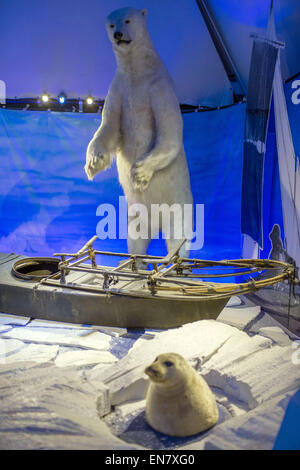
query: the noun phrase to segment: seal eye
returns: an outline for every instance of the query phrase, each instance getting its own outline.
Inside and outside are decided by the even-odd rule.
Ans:
[[[130,20],[126,20],[125,23],[128,24],[130,23]]]
[[[170,367],[174,365],[173,362],[169,361],[165,361],[164,364],[166,367]]]
[[[112,24],[111,23],[110,28],[114,28],[115,26],[116,25]]]

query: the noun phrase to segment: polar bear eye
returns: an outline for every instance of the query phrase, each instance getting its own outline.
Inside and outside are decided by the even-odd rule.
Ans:
[[[174,365],[173,362],[169,361],[165,361],[164,364],[166,367],[170,367]]]
[[[116,25],[112,24],[111,23],[110,28],[114,28],[115,26]]]
[[[125,23],[128,24],[130,23],[130,20],[126,20]]]

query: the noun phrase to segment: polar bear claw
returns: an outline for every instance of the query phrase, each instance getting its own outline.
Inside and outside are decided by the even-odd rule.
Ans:
[[[132,166],[131,171],[131,175],[133,183],[133,187],[138,190],[144,191],[147,188],[152,177],[154,172],[150,167],[149,169],[149,165],[146,160],[138,159]]]
[[[87,150],[86,160],[86,164],[84,168],[89,180],[93,180],[94,176],[99,172],[104,170],[110,166],[110,157],[105,155],[103,150],[101,144],[98,139],[93,139],[90,143]]]

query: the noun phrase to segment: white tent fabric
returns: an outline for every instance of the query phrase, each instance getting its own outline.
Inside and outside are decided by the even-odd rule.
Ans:
[[[299,193],[300,187],[300,170],[299,163],[296,159],[287,110],[285,94],[283,88],[283,83],[281,71],[280,57],[278,57],[275,72],[273,86],[273,93],[275,113],[277,148],[279,166],[284,225],[286,249],[289,255],[295,260],[297,267],[300,267],[300,197]],[[273,10],[270,16],[269,28],[268,28],[270,36],[275,41],[276,37]]]

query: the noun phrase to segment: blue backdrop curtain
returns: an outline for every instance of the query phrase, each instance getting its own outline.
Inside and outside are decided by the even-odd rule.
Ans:
[[[262,197],[263,219],[263,247],[260,253],[260,258],[268,259],[272,247],[269,235],[274,225],[277,224],[280,228],[282,240],[284,240],[284,230],[282,210],[281,199],[281,193],[279,171],[277,150],[276,143],[276,139],[275,120],[273,99],[270,111],[268,133],[266,143],[266,151],[264,161],[264,167],[263,190]]]
[[[253,45],[249,77],[245,126],[243,171],[242,182],[242,200],[241,217],[242,233],[250,236],[261,248],[263,245],[263,211],[262,209],[264,164],[268,126],[269,114],[272,92],[272,86],[276,62],[278,54],[278,48],[267,40],[255,39]]]
[[[0,109],[0,251],[22,253],[29,255],[51,255],[55,252],[78,250],[96,231],[96,226],[100,219],[95,215],[98,204],[109,203],[118,208],[118,197],[123,194],[118,180],[115,162],[112,168],[96,176],[93,182],[88,181],[83,169],[88,142],[101,122],[101,116],[93,114],[17,111]],[[243,137],[245,105],[238,105],[222,110],[184,115],[184,143],[190,170],[194,203],[204,204],[204,245],[201,250],[192,252],[193,257],[200,257],[208,259],[239,258],[241,254],[240,231],[240,203]],[[98,249],[127,252],[126,240],[113,240],[107,239],[97,243]],[[151,243],[150,252],[156,254],[167,252],[164,241],[156,240]]]
[[[98,175],[92,183],[87,180],[83,169],[87,144],[101,121],[101,116],[92,114],[17,111],[0,109],[0,251],[22,253],[30,255],[51,255],[55,252],[75,250],[85,243],[87,239],[95,233],[99,219],[96,215],[97,206],[102,203],[111,203],[118,209],[118,199],[123,193],[118,181],[116,166]],[[241,256],[241,244],[240,209],[245,105],[240,104],[223,110],[184,114],[184,143],[190,170],[194,203],[204,204],[204,245],[201,250],[193,252],[193,256],[208,259],[234,258]],[[275,222],[280,226],[283,241],[284,237],[273,106],[270,115],[265,161],[263,199],[264,234],[262,258],[268,258],[271,246],[268,236]],[[296,98],[298,78],[285,85],[286,96],[291,128],[296,155],[300,156],[300,135],[297,131],[299,124],[300,104]],[[126,240],[113,240],[107,239],[97,243],[100,249],[127,252]],[[151,243],[150,252],[154,254],[166,253],[164,241],[156,240]]]

